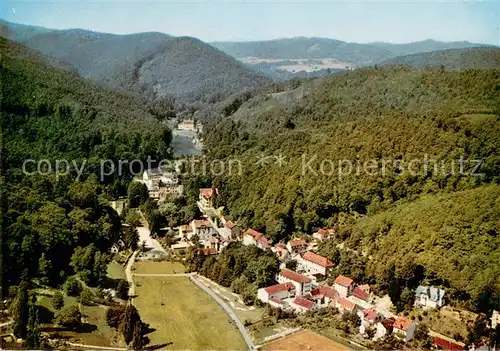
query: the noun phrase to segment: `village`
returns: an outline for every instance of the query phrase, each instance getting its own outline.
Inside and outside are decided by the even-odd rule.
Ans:
[[[317,249],[320,244],[334,239],[339,227],[320,228],[307,240],[297,237],[285,242],[274,243],[265,234],[251,228],[243,228],[226,218],[222,208],[215,208],[215,200],[220,194],[216,187],[199,189],[197,204],[202,216],[176,228],[175,242],[169,246],[170,252],[183,251],[197,246],[204,256],[217,255],[232,243],[239,243],[245,246],[255,246],[262,250],[272,252],[280,262],[280,269],[274,278],[275,284],[260,288],[257,293],[257,298],[263,305],[298,315],[315,313],[329,307],[335,308],[342,314],[356,314],[360,322],[357,328],[357,336],[370,341],[375,341],[391,334],[404,342],[412,342],[419,322],[406,315],[396,313],[384,299],[374,294],[369,284],[361,284],[347,276],[339,275],[334,278],[333,284],[329,285],[326,278],[331,276],[335,264],[327,258],[318,254]],[[161,200],[173,194],[182,194],[183,189],[174,173],[164,173],[158,170],[146,170],[141,181],[147,186],[151,198]],[[446,289],[438,286],[419,285],[414,291],[414,310],[438,310],[447,304]],[[436,349],[453,350],[463,350],[465,346],[464,340],[455,340],[452,335],[447,335],[429,330],[429,334],[432,338],[432,347]],[[494,311],[491,321],[491,328],[495,328],[500,321],[500,314]],[[187,126],[194,129],[190,121]]]

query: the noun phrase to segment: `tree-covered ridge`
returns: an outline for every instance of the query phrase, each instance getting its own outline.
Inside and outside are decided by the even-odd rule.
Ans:
[[[367,271],[383,284],[389,268],[394,264],[397,277],[402,278],[418,265],[425,267],[425,274],[429,280],[449,287],[448,296],[454,299],[469,299],[483,304],[489,301],[492,305],[495,293],[500,300],[500,225],[500,187],[495,184],[447,194],[428,195],[411,203],[404,204],[372,216],[365,217],[343,228],[342,235],[346,237],[348,245],[353,248],[361,248],[370,258]]]
[[[109,247],[121,237],[121,221],[107,200],[123,193],[129,173],[124,169],[124,179],[118,179],[116,173],[100,179],[100,165],[103,160],[128,160],[167,157],[171,133],[145,109],[141,102],[132,97],[100,88],[80,78],[77,74],[53,68],[46,60],[36,53],[0,37],[0,106],[2,133],[2,187],[0,196],[2,216],[2,292],[6,294],[8,287],[24,280],[36,278],[45,285],[63,283],[67,276],[77,273],[87,284],[98,285],[105,271]],[[55,167],[54,159],[64,159],[70,164],[75,161],[79,167],[86,163],[80,178],[76,178],[75,172],[58,178],[54,174],[42,175],[26,175],[21,170],[25,159],[41,160],[46,158]]]
[[[34,50],[38,51],[44,55],[67,63],[76,69],[81,76],[99,84],[117,90],[139,93],[149,99],[161,99],[167,96],[176,98],[180,101],[189,102],[205,99],[209,101],[218,101],[236,92],[262,85],[269,81],[266,77],[251,70],[236,60],[213,47],[197,39],[189,37],[174,37],[163,33],[153,32],[119,35],[95,32],[81,29],[55,30],[26,26],[0,21],[0,35],[19,42]]]
[[[65,157],[69,159],[90,158],[98,159],[139,158],[144,159],[147,155],[158,156],[167,154],[167,148],[170,141],[170,131],[161,126],[152,115],[147,112],[138,99],[97,87],[79,77],[76,73],[67,72],[53,68],[39,55],[5,39],[0,38],[1,61],[0,72],[2,80],[1,93],[2,122],[4,145],[3,169],[20,167],[22,161],[29,158],[36,159],[44,158],[53,159]]]
[[[477,48],[449,49],[447,50],[435,51],[395,57],[382,62],[381,65],[389,65],[402,64],[409,65],[416,68],[437,67],[443,67],[448,70],[459,70],[477,68],[491,68],[500,69],[500,49],[493,47],[479,47]]]
[[[414,70],[408,67],[363,69],[324,79],[300,82],[289,89],[276,86],[274,90],[239,96],[220,107],[220,116],[208,120],[204,138],[208,156],[215,158],[235,158],[243,161],[243,174],[225,174],[212,179],[220,191],[220,204],[226,207],[232,217],[257,230],[264,231],[276,241],[290,237],[295,233],[312,233],[316,228],[340,223],[341,228],[351,225],[360,215],[368,218],[416,201],[422,197],[432,199],[436,196],[452,196],[455,192],[479,189],[489,184],[493,190],[474,194],[497,194],[500,170],[499,70],[469,70],[451,73],[441,69]],[[430,250],[434,243],[429,235],[420,247],[421,265],[447,282],[456,290],[477,298],[477,291],[487,287],[485,276],[479,275],[474,281],[477,286],[469,287],[462,283],[470,277],[464,270],[435,270],[436,262],[422,258],[436,256],[436,251]],[[457,238],[468,235],[458,223],[462,215],[459,206],[482,213],[470,194],[462,205],[456,198],[446,203],[457,207],[449,211],[455,214],[456,222],[450,222],[436,209],[427,213],[435,224],[434,229],[448,227],[453,235],[444,236],[443,240],[451,252],[464,250]],[[462,266],[475,262],[489,268],[498,261],[479,246],[470,245],[471,261],[459,261]],[[414,247],[398,246],[392,236],[390,252],[379,248],[381,253],[400,258]],[[372,159],[378,166],[374,175],[361,170],[358,175],[355,168],[358,160],[361,165]],[[285,156],[285,163],[277,165],[271,161],[267,165],[257,162],[262,155],[280,156]],[[354,168],[350,174],[338,176],[339,163],[343,160],[351,161]],[[491,250],[498,246],[498,236],[479,230],[477,240],[494,241]],[[362,250],[370,240],[358,231],[343,238],[356,238]],[[486,215],[483,222],[498,233],[498,219]],[[439,255],[439,260],[448,260],[442,267],[453,267],[456,256]],[[330,160],[335,169],[330,173],[331,165],[324,174],[319,168],[323,160]],[[477,175],[471,175],[474,165],[473,160],[483,160]],[[309,160],[316,156],[303,174],[302,154]],[[410,211],[394,212],[394,218],[410,216]],[[417,159],[413,173],[408,172],[408,162]],[[459,159],[469,160],[460,175]],[[390,160],[385,173],[380,172],[383,160]],[[428,169],[422,168],[426,154],[429,164]],[[441,171],[441,160],[446,168]]]

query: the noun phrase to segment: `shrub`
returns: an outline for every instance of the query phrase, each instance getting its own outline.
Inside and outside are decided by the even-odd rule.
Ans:
[[[52,299],[52,305],[56,310],[60,310],[63,306],[64,308],[64,297],[61,291],[56,291],[53,296]]]
[[[68,278],[64,284],[63,288],[67,295],[72,296],[79,296],[82,290],[82,284],[76,279],[77,278],[73,276],[69,278]]]

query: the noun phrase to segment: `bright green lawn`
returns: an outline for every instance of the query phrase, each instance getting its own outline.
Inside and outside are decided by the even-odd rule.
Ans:
[[[133,273],[142,274],[174,274],[185,273],[185,268],[183,264],[179,262],[169,261],[153,262],[155,261],[139,261],[134,263],[133,269]]]

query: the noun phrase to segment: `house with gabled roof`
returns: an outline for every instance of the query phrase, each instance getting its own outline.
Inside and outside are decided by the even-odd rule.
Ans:
[[[414,333],[416,326],[416,324],[410,319],[403,316],[398,316],[395,321],[393,327],[393,333],[402,338],[406,341],[409,341],[413,339]]]
[[[293,239],[288,242],[286,246],[288,250],[291,254],[295,254],[303,252],[307,249],[308,244],[307,243],[304,239]]]
[[[337,295],[336,291],[332,288],[328,286],[319,286],[311,290],[310,294],[312,298],[319,307],[325,307],[329,305],[334,299]]]
[[[294,309],[296,312],[300,313],[304,313],[306,312],[315,310],[316,308],[315,302],[311,300],[304,297],[297,296],[290,304],[290,307]]]
[[[337,276],[334,283],[334,287],[335,289],[341,297],[345,297],[349,296],[354,287],[354,281],[350,278],[342,275],[338,275],[340,276]]]
[[[395,318],[393,317],[388,317],[376,323],[376,331],[373,340],[376,340],[385,336],[392,333],[394,324],[395,322]]]
[[[271,286],[258,289],[257,295],[258,299],[264,303],[268,303],[275,307],[282,308],[287,307],[287,303],[282,300],[292,298],[296,296],[296,290],[294,284],[288,282],[284,283],[276,284]]]
[[[299,269],[304,271],[312,275],[316,274],[320,274],[326,277],[330,273],[334,266],[334,264],[327,258],[319,255],[311,251],[307,251],[297,257],[297,262],[299,266]]]
[[[214,187],[210,188],[200,188],[199,191],[199,200],[203,208],[212,208],[213,206],[213,201],[218,193],[218,189]]]
[[[343,297],[337,296],[334,300],[334,307],[335,307],[342,313],[347,312],[351,313],[357,311],[357,305],[349,300]]]
[[[425,286],[419,285],[415,291],[415,306],[425,308],[439,308],[443,306],[445,302],[444,301],[445,290],[437,287],[431,286]]]
[[[324,228],[320,228],[311,236],[316,239],[320,241],[324,241],[331,238],[335,235],[336,231],[335,229]]]
[[[289,269],[284,268],[277,274],[276,279],[279,283],[285,283],[290,282],[295,286],[298,297],[299,296],[309,293],[312,289],[312,279]]]
[[[257,231],[251,228],[250,228],[245,231],[245,232],[243,236],[243,245],[249,246],[252,245],[256,246],[264,250],[270,248],[271,242],[271,241],[264,236],[264,234]]]

